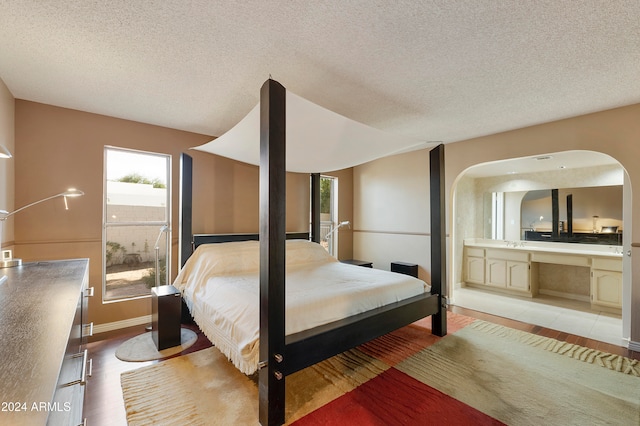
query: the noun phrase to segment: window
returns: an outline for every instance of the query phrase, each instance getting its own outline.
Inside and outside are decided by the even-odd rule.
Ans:
[[[163,285],[169,282],[170,272],[170,181],[171,159],[169,155],[130,150],[105,146],[104,161],[103,249],[103,301],[113,301],[150,295],[151,288],[157,284]]]

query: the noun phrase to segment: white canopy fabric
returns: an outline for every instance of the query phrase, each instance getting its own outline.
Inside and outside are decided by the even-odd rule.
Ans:
[[[339,170],[355,166],[390,155],[431,147],[435,144],[408,137],[390,134],[349,119],[315,104],[288,91],[286,91],[286,169],[291,172],[316,173]],[[237,125],[215,140],[194,148],[250,164],[259,165],[260,125],[260,104],[258,104]]]

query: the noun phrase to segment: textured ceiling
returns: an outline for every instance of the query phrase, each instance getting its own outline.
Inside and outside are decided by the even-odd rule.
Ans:
[[[293,92],[335,112],[380,129],[421,139],[446,143],[640,102],[640,0],[529,1],[425,0],[334,1],[246,0],[235,2],[200,0],[95,1],[0,0],[0,76],[16,99],[23,99],[216,136],[230,129],[256,105],[260,86],[270,75]]]
[[[573,169],[588,168],[596,166],[617,166],[620,171],[624,170],[618,161],[606,154],[590,151],[565,151],[550,154],[528,157],[524,157],[485,163],[473,166],[465,171],[465,176],[475,178],[479,178],[492,176],[513,175],[522,175],[528,173],[537,173],[562,170],[563,169]]]

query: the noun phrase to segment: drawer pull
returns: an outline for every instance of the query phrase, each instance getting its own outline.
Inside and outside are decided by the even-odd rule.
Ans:
[[[94,295],[94,287],[90,287],[85,290],[85,297],[93,297]]]
[[[84,329],[83,332],[82,338],[88,337],[92,337],[93,335],[94,323],[92,322],[88,325],[83,325],[83,329],[89,328],[89,332],[86,334],[84,334]]]
[[[87,375],[85,376],[88,377],[92,377],[92,368],[93,364],[92,361],[93,361],[91,357],[88,361],[89,366]],[[86,383],[86,379],[85,377],[85,381]]]
[[[72,355],[72,358],[77,358],[82,357],[82,371],[80,379],[69,382],[62,385],[60,387],[68,387],[78,385],[85,386],[87,377],[91,377],[92,373],[92,359],[88,360],[88,349],[83,350],[85,351]],[[87,364],[89,364],[89,368],[87,370]]]

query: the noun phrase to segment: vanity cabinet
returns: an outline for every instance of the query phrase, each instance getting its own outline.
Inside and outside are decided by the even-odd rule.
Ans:
[[[580,280],[573,283],[581,288],[577,294],[587,302],[586,292],[588,288],[592,309],[620,314],[622,307],[622,257],[620,253],[595,252],[594,250],[582,252],[575,250],[560,250],[553,248],[530,246],[524,247],[464,246],[464,284],[471,287],[477,287],[504,293],[524,296],[535,297],[539,292],[548,291],[549,273],[545,275],[547,286],[541,291],[542,265],[547,264],[586,268],[590,269],[590,283],[586,273],[580,276]],[[567,293],[568,298],[573,298],[573,293]]]
[[[468,248],[466,251],[466,266],[465,270],[466,282],[471,283],[484,284],[485,278],[485,260],[484,249],[478,248]]]
[[[520,291],[530,292],[531,288],[530,279],[530,273],[531,267],[529,261],[507,261],[507,288]]]
[[[473,247],[465,247],[466,260],[465,283],[469,285],[476,285],[486,287],[490,287],[507,291],[514,291],[525,294],[531,294],[531,280],[529,254],[524,252],[510,250],[490,249],[485,249]]]
[[[530,272],[529,254],[526,252],[503,250],[497,250],[486,250],[486,275],[485,284],[488,286],[499,287],[511,290],[530,293]]]
[[[600,309],[605,308],[613,309],[614,313],[622,309],[622,262],[618,260],[594,258],[592,262],[591,275],[591,304],[594,309]]]
[[[486,258],[486,279],[484,284],[490,286],[506,288],[507,278],[507,269],[506,260],[493,258]]]

